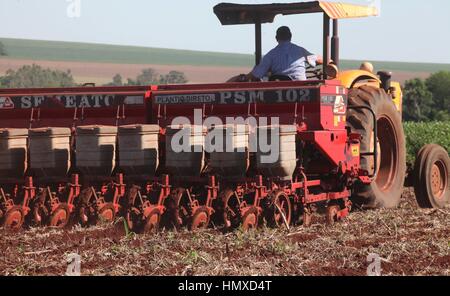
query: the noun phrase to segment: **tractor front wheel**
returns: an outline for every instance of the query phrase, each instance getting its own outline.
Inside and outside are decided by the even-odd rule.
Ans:
[[[420,207],[425,208],[443,208],[450,200],[450,159],[446,150],[440,146],[434,144],[430,144],[421,149],[416,159],[413,176],[414,176],[414,188],[417,201]]]

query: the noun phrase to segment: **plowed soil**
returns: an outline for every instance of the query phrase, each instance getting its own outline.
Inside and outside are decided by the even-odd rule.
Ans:
[[[373,252],[381,257],[381,275],[450,275],[450,208],[439,210],[424,210],[418,208],[411,189],[406,189],[400,207],[394,210],[356,211],[343,221],[331,227],[325,225],[322,217],[318,217],[311,228],[295,227],[289,230],[263,228],[254,232],[245,233],[239,230],[225,234],[215,229],[192,233],[185,231],[169,231],[154,235],[125,234],[123,222],[119,221],[113,226],[84,229],[77,227],[70,231],[39,228],[35,228],[15,233],[0,230],[0,275],[65,275],[68,266],[67,259],[69,254],[76,253],[81,256],[81,274],[86,275],[366,275],[368,266],[367,256]]]

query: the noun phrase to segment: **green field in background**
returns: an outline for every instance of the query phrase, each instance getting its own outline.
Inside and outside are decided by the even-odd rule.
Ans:
[[[234,67],[238,66],[247,67],[252,66],[254,59],[252,55],[244,54],[222,53],[195,51],[129,46],[51,41],[43,41],[19,39],[0,38],[0,42],[4,44],[8,54],[7,58],[44,60],[53,61],[95,62],[108,63],[131,64],[187,65],[200,66],[227,66]],[[390,62],[374,62],[375,68],[392,71],[425,72],[436,72],[442,70],[450,71],[450,64],[436,64],[414,63]],[[361,61],[345,60],[341,62],[341,69],[358,68]]]
[[[65,42],[49,41],[42,41],[0,38],[0,42],[4,44],[9,58],[20,59],[30,59],[55,61],[96,62],[107,63],[130,64],[149,64],[172,65],[221,66],[247,66],[251,64],[252,59],[250,55],[206,52],[182,50],[128,46],[97,44]]]
[[[405,134],[407,142],[407,161],[412,164],[414,163],[415,157],[418,152],[421,148],[427,144],[437,144],[443,146],[450,154],[450,122],[422,122],[418,123],[412,122],[405,122],[404,124]]]

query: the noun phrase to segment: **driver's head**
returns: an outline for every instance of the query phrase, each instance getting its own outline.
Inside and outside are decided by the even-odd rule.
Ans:
[[[288,26],[283,26],[277,29],[276,39],[278,42],[291,41],[292,37],[292,34]]]

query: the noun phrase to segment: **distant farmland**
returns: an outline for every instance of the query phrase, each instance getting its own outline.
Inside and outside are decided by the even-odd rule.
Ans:
[[[71,70],[77,81],[103,83],[109,82],[116,73],[121,74],[124,78],[135,77],[142,69],[151,67],[159,71],[179,70],[185,72],[190,82],[218,82],[223,81],[233,75],[249,71],[253,63],[254,59],[252,55],[244,54],[222,53],[127,46],[81,43],[14,39],[0,38],[8,53],[7,57],[0,58],[0,75],[4,74],[9,68],[16,69],[25,64],[35,63],[47,67],[63,70]],[[395,72],[394,78],[401,81],[415,77],[425,78],[431,73],[443,70],[450,71],[450,64],[434,64],[387,62],[373,62],[376,68]],[[359,67],[361,61],[343,60],[340,67],[346,69]]]
[[[53,61],[94,62],[125,64],[148,64],[171,65],[219,66],[247,66],[251,65],[252,59],[251,55],[206,52],[142,47],[110,45],[100,44],[79,43],[48,41],[42,41],[15,39],[4,39],[0,38],[0,42],[4,44],[7,50],[9,58],[20,59],[29,59]]]

